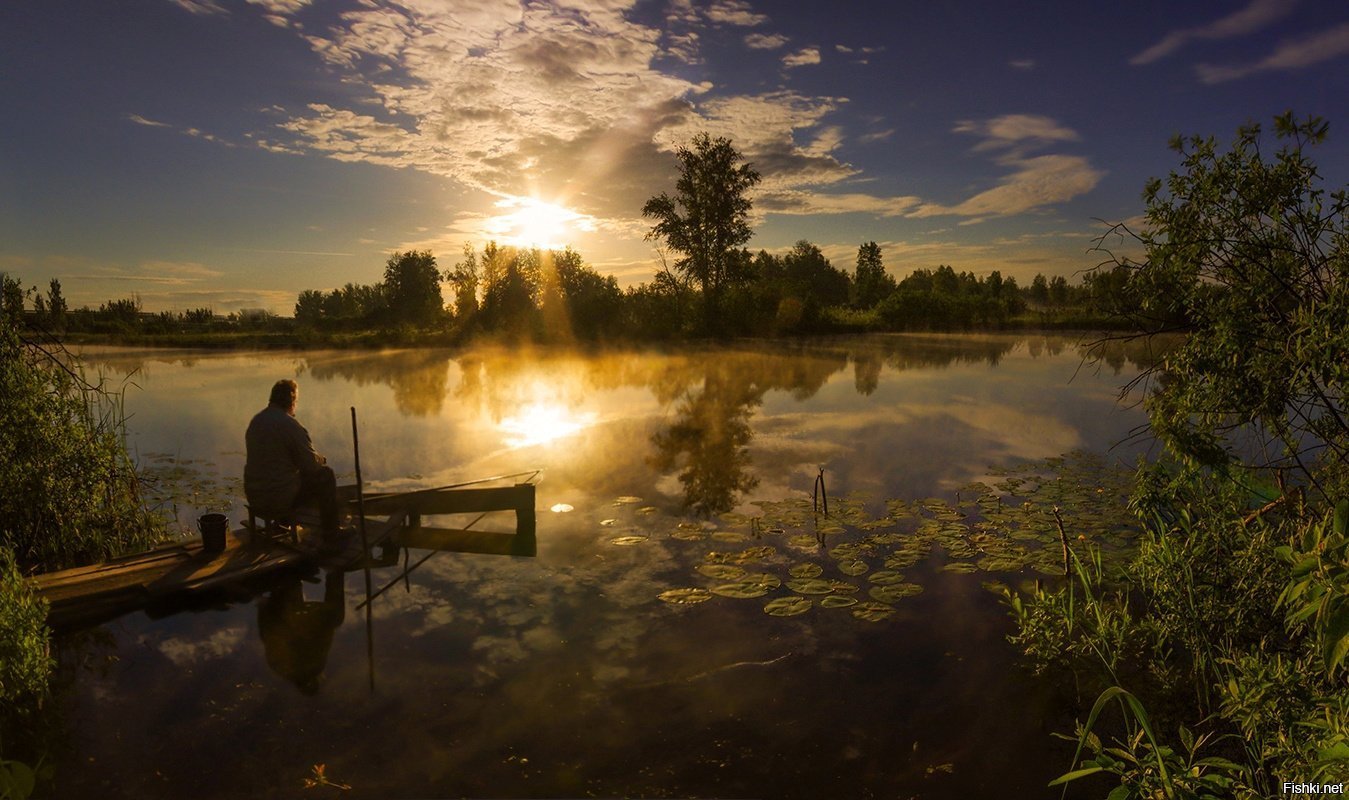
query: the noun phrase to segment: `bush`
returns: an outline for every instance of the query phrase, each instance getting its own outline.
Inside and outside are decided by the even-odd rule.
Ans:
[[[45,689],[53,661],[48,650],[45,623],[47,610],[45,601],[35,596],[20,573],[10,550],[0,546],[0,706],[9,706],[41,695]]]
[[[144,508],[136,475],[122,437],[120,407],[110,395],[84,381],[77,363],[64,353],[51,353],[24,340],[8,319],[0,320],[0,545],[9,548],[21,572],[57,569],[96,561],[134,549],[145,549],[163,536],[164,523]]]

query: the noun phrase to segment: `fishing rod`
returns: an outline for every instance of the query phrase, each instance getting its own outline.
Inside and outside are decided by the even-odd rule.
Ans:
[[[441,491],[508,479],[523,476],[529,476],[525,483],[542,473],[543,467],[538,469],[530,470],[484,478],[432,488],[419,489],[404,493],[399,493],[405,496]],[[373,498],[390,493],[371,494]]]
[[[350,407],[352,425],[359,522],[359,528],[365,565],[363,569],[366,595],[366,625],[370,688],[373,694],[375,687],[373,633],[373,622],[370,606],[372,583],[369,561],[369,550],[364,502],[363,485],[359,453],[359,444],[356,407]]]

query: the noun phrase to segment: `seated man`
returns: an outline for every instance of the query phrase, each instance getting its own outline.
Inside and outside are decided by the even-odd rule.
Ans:
[[[298,396],[298,386],[294,380],[282,379],[272,387],[268,406],[253,417],[246,431],[246,463],[244,473],[245,494],[251,511],[258,516],[273,518],[290,518],[296,507],[318,504],[324,532],[338,532],[339,520],[335,475],[324,458],[315,451],[308,432],[294,417]]]

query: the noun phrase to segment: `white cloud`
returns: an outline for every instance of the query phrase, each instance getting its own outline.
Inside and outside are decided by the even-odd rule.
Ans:
[[[272,14],[289,16],[297,13],[312,4],[313,0],[245,0],[251,5],[260,6],[266,11]]]
[[[1289,13],[1300,0],[1253,0],[1246,7],[1206,25],[1170,31],[1159,41],[1131,58],[1129,64],[1142,65],[1152,63],[1173,53],[1192,40],[1219,40],[1243,36],[1259,31]]]
[[[766,212],[790,215],[865,213],[881,217],[895,217],[908,215],[923,204],[921,198],[911,196],[883,197],[859,193],[820,193],[791,189],[780,189],[776,191],[761,193],[756,199],[756,208]]]
[[[862,135],[856,138],[859,144],[867,144],[875,142],[888,140],[894,135],[895,129],[891,128]]]
[[[1077,141],[1081,137],[1074,131],[1061,125],[1051,118],[1039,115],[1013,114],[982,121],[967,120],[959,122],[953,130],[958,133],[970,133],[983,137],[983,141],[973,148],[977,152],[1038,146],[1055,142]]]
[[[747,27],[756,26],[769,20],[767,16],[753,12],[751,6],[742,0],[716,0],[708,8],[706,12],[707,17],[713,22]]]
[[[1008,158],[998,162],[1016,168],[1012,173],[1003,177],[998,185],[955,205],[925,204],[909,216],[926,217],[942,215],[958,215],[980,219],[1024,213],[1066,201],[1092,190],[1106,173],[1092,167],[1085,157],[1065,155],[1045,155],[1027,158]]]
[[[228,10],[222,6],[215,0],[168,0],[173,4],[184,10],[196,15],[223,15],[228,14]]]
[[[1011,67],[1020,70],[1028,71],[1034,69],[1036,62],[1034,59],[1015,59],[1008,62]]]
[[[817,47],[808,47],[798,51],[784,56],[782,60],[784,67],[789,68],[793,68],[808,65],[820,64],[821,60],[820,52]]]
[[[1012,170],[995,186],[954,205],[925,203],[908,215],[914,217],[953,215],[973,218],[960,224],[970,224],[990,218],[1025,213],[1069,200],[1093,190],[1105,173],[1094,168],[1085,157],[1066,155],[1027,155],[1032,150],[1057,143],[1078,141],[1080,137],[1076,132],[1047,117],[1035,115],[1006,115],[985,121],[961,121],[953,130],[958,133],[970,133],[983,137],[973,151],[994,153],[994,162]]]
[[[789,41],[788,37],[778,34],[766,34],[755,32],[746,35],[744,42],[749,48],[759,50],[771,50],[778,49],[786,45]]]
[[[1263,72],[1296,70],[1349,55],[1349,22],[1326,31],[1281,43],[1274,52],[1258,62],[1234,66],[1220,66],[1201,64],[1195,68],[1202,83],[1213,84]]]
[[[171,127],[169,124],[149,119],[136,114],[125,114],[126,119],[139,125],[151,127]]]

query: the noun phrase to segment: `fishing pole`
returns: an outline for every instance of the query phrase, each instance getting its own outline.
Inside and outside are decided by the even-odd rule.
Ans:
[[[357,418],[356,407],[350,408],[351,414],[357,493],[359,528],[365,565],[363,570],[366,594],[366,625],[370,688],[373,693],[375,687],[373,635],[373,624],[370,606],[372,583],[369,562],[369,549],[364,504],[363,483],[360,463]]]
[[[432,488],[419,489],[404,493],[400,493],[400,496],[406,496],[458,488],[523,476],[530,476],[527,480],[533,478],[542,472],[543,468],[537,469],[479,479]],[[373,498],[390,493],[382,493],[378,494],[371,494]]]

